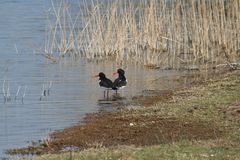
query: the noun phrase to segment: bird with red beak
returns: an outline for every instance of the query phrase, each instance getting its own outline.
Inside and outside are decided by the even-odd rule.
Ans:
[[[112,90],[113,84],[113,83],[110,79],[109,80],[103,72],[98,73],[100,74],[93,76],[95,77],[99,77],[99,86],[104,88],[105,89],[104,92],[104,98],[106,96],[106,92],[107,92],[107,96],[108,98],[109,90]]]
[[[122,69],[118,69],[117,72],[113,73],[113,75],[117,75],[118,73],[118,78],[114,80],[112,88],[114,91],[115,89],[117,94],[117,90],[124,88],[127,84],[127,80],[125,76],[125,71]]]

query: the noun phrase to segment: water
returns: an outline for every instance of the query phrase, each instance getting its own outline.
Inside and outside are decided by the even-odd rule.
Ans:
[[[62,129],[80,121],[84,114],[88,112],[94,112],[102,109],[103,105],[98,105],[99,100],[103,100],[103,93],[98,87],[97,79],[92,78],[92,76],[103,70],[108,76],[117,69],[115,63],[109,64],[91,64],[82,59],[73,60],[63,59],[57,64],[53,64],[40,55],[36,55],[34,50],[38,49],[44,45],[44,32],[46,20],[45,11],[51,7],[50,0],[32,1],[34,0],[1,0],[0,3],[0,89],[0,158],[8,156],[4,154],[5,149],[27,146],[31,141],[43,139],[52,131]],[[150,89],[156,87],[161,89],[175,87],[168,79],[164,84],[157,84],[153,85],[152,80],[157,77],[166,77],[177,74],[174,72],[163,72],[151,70],[151,71],[129,65],[126,69],[128,80],[128,86],[121,95],[127,97],[137,94],[144,88]],[[50,95],[45,97],[40,101],[43,85],[48,86],[51,81],[52,85],[50,91]],[[3,94],[3,83],[6,91],[8,87],[11,94],[11,101],[4,103]],[[21,89],[15,101],[14,97],[20,85]],[[22,101],[22,98],[26,86],[26,95]],[[71,3],[76,3],[76,1],[72,0]],[[110,76],[111,79],[116,78]]]

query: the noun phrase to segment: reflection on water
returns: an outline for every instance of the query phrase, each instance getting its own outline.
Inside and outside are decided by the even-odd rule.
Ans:
[[[111,92],[109,99],[104,99],[102,91],[98,86],[98,80],[90,77],[102,71],[112,80],[116,78],[111,76],[113,71],[116,71],[117,67],[115,63],[104,63],[96,65],[88,63],[84,60],[76,60],[63,59],[57,64],[53,64],[42,57],[34,54],[34,50],[39,49],[36,47],[43,46],[44,39],[45,19],[44,11],[50,7],[49,0],[34,1],[30,0],[23,1],[21,0],[0,0],[0,7],[0,84],[1,88],[0,93],[0,159],[4,156],[3,152],[8,148],[23,147],[35,140],[44,139],[51,131],[61,129],[70,125],[78,122],[83,115],[88,112],[94,112],[100,110],[112,110],[113,106],[127,103],[127,98],[139,93],[143,89],[171,89],[177,87],[169,77],[179,74],[173,71],[166,71],[148,70],[129,65],[124,67],[128,81],[128,85],[116,96],[115,92]],[[12,100],[4,102],[4,95],[7,91]],[[163,79],[163,83],[159,83],[156,79]],[[43,91],[49,89],[49,94]],[[70,1],[74,4],[74,0]]]
[[[125,98],[126,94],[123,94],[115,93],[115,91],[111,91],[113,92],[110,97],[98,99],[98,103],[97,103],[99,107],[99,111],[115,111],[120,108],[118,107],[123,107],[129,104],[130,99],[129,98],[131,97],[126,97]]]

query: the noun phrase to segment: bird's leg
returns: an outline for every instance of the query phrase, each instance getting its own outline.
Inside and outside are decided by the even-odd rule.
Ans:
[[[109,90],[107,90],[107,99],[109,96]]]
[[[104,91],[104,99],[105,97],[105,89]]]

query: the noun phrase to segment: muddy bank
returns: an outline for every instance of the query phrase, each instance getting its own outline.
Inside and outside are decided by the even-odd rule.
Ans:
[[[26,148],[11,150],[9,150],[9,153],[14,154],[19,153],[24,154],[30,154],[57,153],[63,151],[68,147],[73,146],[79,150],[96,147],[109,147],[119,145],[131,145],[142,146],[159,144],[182,140],[201,140],[214,139],[220,137],[222,133],[217,126],[212,123],[199,122],[188,120],[181,120],[174,118],[166,118],[151,114],[149,115],[138,115],[130,111],[126,114],[125,112],[107,113],[99,113],[87,114],[84,120],[85,124],[77,125],[71,127],[63,130],[55,132],[50,135],[51,139],[37,146],[31,146]]]
[[[115,145],[131,145],[133,144],[137,146],[152,145],[167,142],[180,140],[185,139],[207,139],[219,136],[221,132],[218,131],[217,127],[199,122],[183,121],[173,118],[166,118],[160,117],[153,115],[139,115],[129,114],[125,115],[124,113],[119,112],[117,113],[110,113],[92,114],[88,114],[85,119],[86,125],[78,125],[64,130],[60,132],[53,133],[51,136],[54,141],[50,144],[56,151],[62,148],[61,146],[71,145],[79,147],[81,149],[91,147],[95,147],[95,145],[99,145],[107,147]]]
[[[178,106],[178,109],[182,108],[182,113],[185,109],[189,117],[179,116],[164,116],[159,114],[159,110],[155,110],[151,106],[159,102],[168,103],[174,103],[173,98],[178,104],[178,98],[191,97],[193,96],[198,97],[202,97],[207,93],[203,91],[194,95],[196,93],[187,92],[179,93],[176,96],[175,91],[144,90],[142,95],[133,97],[131,104],[145,107],[144,111],[140,111],[137,109],[128,109],[121,106],[119,111],[113,112],[103,112],[88,114],[85,117],[82,123],[50,134],[50,139],[46,140],[43,142],[24,148],[16,149],[12,149],[7,152],[10,154],[34,154],[57,153],[71,149],[81,150],[89,148],[102,147],[108,147],[122,145],[128,145],[143,146],[152,145],[175,142],[185,140],[195,141],[198,140],[208,140],[219,139],[225,134],[225,130],[217,123],[216,124],[214,119],[210,120],[202,120],[190,117],[198,111],[200,116],[209,114],[208,108],[206,108],[206,114],[200,106],[200,109],[193,107],[194,112],[189,112],[189,108],[184,106]],[[202,81],[195,82],[194,85],[204,85],[209,84],[212,88],[219,89],[225,86],[225,81],[228,82],[230,81],[227,79],[218,84],[214,85],[213,81],[206,82]],[[221,114],[223,112],[230,113],[231,106],[229,110],[221,110]],[[217,109],[213,111],[219,112]],[[226,83],[227,87],[230,84]],[[199,103],[202,103],[201,98]],[[214,93],[218,93],[215,90]]]

